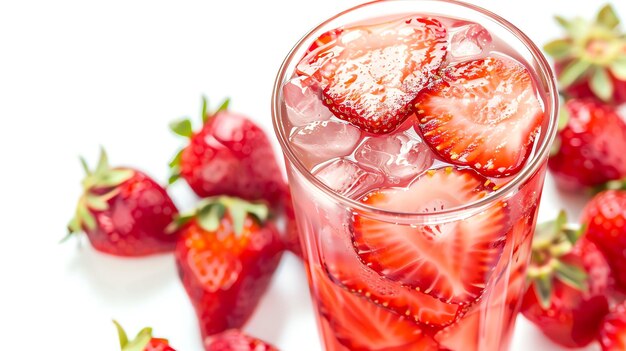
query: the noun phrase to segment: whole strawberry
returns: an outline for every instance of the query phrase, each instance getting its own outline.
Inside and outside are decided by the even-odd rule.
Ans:
[[[586,237],[595,244],[602,251],[612,270],[616,285],[616,288],[626,293],[626,191],[622,190],[609,190],[597,194],[584,208],[581,220],[586,226]]]
[[[187,119],[173,123],[171,127],[176,134],[189,138],[189,144],[179,152],[170,164],[172,172],[170,183],[182,176],[198,196],[203,197],[222,195],[234,196],[254,201],[263,199],[274,205],[278,205],[287,188],[270,143],[265,133],[247,117],[228,111],[228,99],[213,113],[207,113],[207,100],[203,97],[202,119],[204,124],[199,132],[192,132],[191,122]]]
[[[626,101],[626,42],[623,33],[619,27],[620,21],[611,5],[606,5],[601,9],[593,22],[578,18],[571,20],[557,17],[557,22],[566,30],[566,37],[555,40],[545,45],[544,50],[555,59],[555,67],[561,87],[569,97],[578,98],[596,97],[607,102],[621,103]]]
[[[176,259],[180,277],[194,307],[199,321],[203,338],[228,329],[242,327],[251,315],[268,286],[272,276],[279,263],[283,249],[279,234],[275,226],[268,218],[268,208],[263,204],[255,204],[236,198],[222,196],[204,200],[195,212],[178,220],[181,235],[176,248]]]
[[[168,340],[159,338],[154,338],[152,335],[152,329],[148,327],[141,330],[137,335],[134,340],[129,340],[127,334],[118,322],[113,321],[117,329],[121,351],[177,351],[170,346]]]
[[[275,347],[263,341],[247,335],[236,329],[231,329],[216,335],[205,338],[205,350],[208,351],[278,351]]]
[[[621,351],[626,350],[626,302],[622,302],[621,304],[615,306],[605,318],[600,331],[599,340],[603,351]]]
[[[584,238],[578,239],[581,230],[570,228],[563,211],[556,220],[539,226],[534,238],[531,262],[527,273],[531,283],[523,299],[522,308],[523,315],[542,330],[545,335],[555,342],[566,347],[583,347],[596,339],[601,323],[609,308],[607,294],[609,285],[610,269],[602,254],[595,245]]]
[[[558,134],[553,153],[549,161],[549,166],[560,187],[569,190],[578,190],[582,188],[596,186],[611,180],[626,177],[626,124],[614,107],[589,99],[572,99],[567,102],[562,109],[563,127]]]
[[[173,220],[178,211],[174,204],[164,189],[146,174],[131,168],[110,168],[106,152],[102,150],[96,170],[90,171],[84,159],[80,158],[87,176],[82,181],[84,191],[78,202],[75,216],[68,225],[69,235],[84,231],[95,249],[118,256],[140,256],[174,250],[177,236],[166,233],[166,228]]]

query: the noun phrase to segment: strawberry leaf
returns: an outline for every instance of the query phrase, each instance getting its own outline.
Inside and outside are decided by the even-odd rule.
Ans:
[[[180,136],[186,137],[189,138],[191,137],[193,133],[192,126],[190,120],[185,118],[185,119],[180,120],[170,123],[170,127],[171,131]]]
[[[614,29],[619,25],[620,21],[612,6],[608,4],[601,8],[598,14],[596,19],[597,23],[601,24],[609,29]]]
[[[78,209],[78,213],[79,221],[89,230],[94,230],[96,226],[95,218],[94,217],[92,213],[88,210],[86,206],[79,206]]]
[[[168,184],[171,185],[177,181],[181,176],[178,167],[177,167],[173,169],[172,168],[172,173],[168,179]]]
[[[105,198],[106,197],[89,194],[86,197],[86,205],[91,209],[101,211],[108,209],[108,204]]]
[[[202,98],[201,117],[203,123],[204,125],[207,121],[209,117],[208,110],[208,99],[207,97],[203,95]]]
[[[198,223],[204,230],[212,232],[218,229],[222,218],[224,217],[226,209],[224,205],[220,203],[216,202],[212,202],[205,206],[201,207],[198,211]]]
[[[79,155],[79,159],[82,167],[86,175],[89,176],[92,174],[91,170],[90,170],[87,162],[84,157],[80,156]]]
[[[94,173],[97,176],[103,175],[103,174],[107,173],[110,168],[108,159],[108,155],[103,147],[101,147],[100,150],[100,157]]]
[[[555,268],[556,277],[564,283],[578,290],[583,291],[588,291],[588,286],[587,281],[588,277],[587,273],[579,267],[559,261]]]
[[[598,97],[604,101],[609,101],[613,95],[614,90],[614,86],[612,81],[607,72],[604,68],[596,68],[591,78],[590,83],[590,87],[594,94]]]
[[[196,212],[195,211],[193,212],[184,214],[180,214],[176,216],[172,222],[166,226],[165,230],[164,230],[166,234],[171,234],[175,233],[175,232],[186,224],[196,216]]]
[[[233,222],[233,227],[235,234],[240,235],[243,231],[246,215],[251,214],[252,215],[262,222],[266,220],[268,216],[268,207],[262,204],[255,204],[237,198],[227,197],[223,197],[219,200],[227,207]]]
[[[226,111],[228,108],[230,103],[230,99],[228,98],[226,98],[218,108],[215,113],[222,112],[222,111]]]
[[[611,63],[610,68],[612,74],[617,78],[621,80],[626,80],[626,58],[619,58],[615,60],[615,61]]]
[[[561,210],[555,220],[541,223],[542,224],[537,225],[532,245],[534,250],[549,248],[552,244],[557,239],[567,222],[567,216],[565,211]]]
[[[592,189],[592,193],[595,194],[607,190],[626,190],[626,178],[622,178],[624,179],[612,180],[605,183],[595,187]]]
[[[570,22],[566,19],[563,17],[556,15],[554,18],[559,25],[567,31],[569,31],[570,26]]]
[[[533,282],[533,286],[536,294],[539,299],[540,304],[544,309],[548,309],[551,303],[550,301],[552,296],[553,288],[552,278],[552,274],[543,274],[536,277]]]
[[[169,162],[169,166],[170,168],[174,168],[180,165],[181,160],[184,149],[180,149],[182,150],[179,150],[172,160]]]
[[[581,78],[588,70],[591,66],[591,63],[585,60],[574,60],[564,68],[560,75],[558,80],[562,87],[568,87],[573,83]]]
[[[122,349],[128,344],[128,339],[127,335],[125,331],[119,323],[115,320],[113,320],[113,322],[117,330],[120,346],[121,350]]]
[[[558,39],[550,42],[544,45],[544,50],[553,58],[558,60],[567,57],[571,54],[572,50],[572,44],[570,40],[564,39]]]
[[[61,241],[62,243],[70,237],[72,233],[80,232],[82,230],[79,217],[78,216],[74,216],[70,221],[67,226],[68,228],[68,235],[64,237]]]
[[[104,188],[117,186],[123,183],[133,177],[135,173],[133,170],[127,169],[115,169],[110,171],[105,174],[99,179],[97,179],[95,185],[99,187],[104,187]]]
[[[137,335],[134,340],[127,343],[122,349],[122,351],[144,351],[146,347],[152,338],[152,328],[147,327],[141,330]]]

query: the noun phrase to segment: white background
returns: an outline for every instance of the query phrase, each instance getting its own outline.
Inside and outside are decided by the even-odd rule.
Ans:
[[[113,164],[137,166],[161,181],[167,180],[167,163],[182,142],[167,131],[168,121],[186,115],[199,119],[200,94],[206,94],[215,102],[231,95],[233,108],[252,117],[270,134],[270,100],[273,81],[280,64],[292,45],[316,23],[360,1],[303,0],[265,1],[73,1],[24,0],[0,2],[0,242],[0,338],[3,350],[116,350],[116,336],[110,320],[115,317],[133,334],[146,324],[154,327],[157,336],[168,337],[179,351],[201,350],[195,319],[176,274],[172,255],[141,259],[121,259],[96,253],[85,242],[78,248],[76,241],[58,245],[80,193],[82,171],[76,158],[81,153],[95,164],[99,144],[106,146]],[[246,329],[288,351],[320,351],[302,266],[289,254],[282,262],[272,287]],[[540,45],[560,33],[552,18],[552,14],[591,16],[602,2],[583,0],[508,1],[486,0],[475,2],[511,20]],[[558,194],[549,178],[541,208],[541,220],[553,217],[562,205],[577,217],[585,198]],[[513,350],[559,351],[535,329],[520,318],[515,334]],[[177,204],[184,209],[193,205],[194,198],[183,184],[171,188]],[[614,1],[620,13],[626,17],[626,1]]]

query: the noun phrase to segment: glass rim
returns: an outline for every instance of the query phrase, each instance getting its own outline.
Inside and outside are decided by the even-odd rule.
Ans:
[[[392,211],[374,207],[339,194],[316,177],[310,171],[301,161],[295,153],[290,144],[288,135],[283,132],[282,124],[283,118],[281,104],[282,84],[288,74],[287,69],[294,59],[299,59],[294,56],[309,39],[329,23],[353,11],[382,2],[375,0],[349,8],[327,19],[309,31],[296,43],[282,63],[274,84],[271,108],[273,127],[283,153],[289,161],[308,182],[344,207],[358,211],[360,215],[388,218],[394,221],[411,222],[428,220],[428,222],[435,217],[442,221],[461,216],[468,217],[475,213],[481,212],[492,204],[504,199],[510,193],[533,176],[539,170],[550,151],[550,147],[556,135],[558,122],[559,99],[555,76],[549,63],[541,51],[530,38],[514,25],[500,16],[479,6],[456,0],[387,0],[383,2],[441,2],[459,6],[486,16],[511,33],[528,49],[538,69],[534,74],[541,76],[548,86],[547,97],[545,103],[545,115],[549,117],[548,127],[532,159],[527,161],[523,169],[501,188],[478,200],[434,213]]]

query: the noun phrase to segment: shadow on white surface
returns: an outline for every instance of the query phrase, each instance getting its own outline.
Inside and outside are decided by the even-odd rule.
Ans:
[[[550,340],[534,325],[528,321],[520,314],[516,324],[515,334],[513,339],[511,351],[527,351],[531,350],[540,351],[561,351],[566,349],[554,343]],[[600,347],[598,343],[593,343],[587,347],[574,349],[580,351],[600,351]]]
[[[112,306],[120,306],[140,304],[153,296],[163,293],[176,279],[176,268],[173,254],[162,254],[140,258],[121,258],[98,252],[84,241],[77,249],[74,256],[68,263],[67,269],[70,274],[75,275],[85,283],[90,289],[90,295]]]
[[[281,350],[316,351],[321,350],[316,324],[305,271],[302,262],[293,254],[286,252],[267,292],[254,314],[244,329],[250,334],[263,339],[272,343]]]

